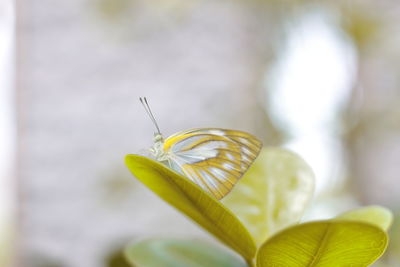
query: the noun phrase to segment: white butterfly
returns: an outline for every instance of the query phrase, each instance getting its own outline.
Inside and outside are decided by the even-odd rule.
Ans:
[[[240,131],[215,128],[197,128],[179,132],[164,139],[149,106],[146,98],[139,98],[158,131],[154,134],[154,144],[150,151],[151,155],[157,160],[165,164],[177,172],[185,176],[218,199],[221,199],[231,191],[233,187],[246,171],[255,159],[260,151],[262,144],[257,138],[250,134]]]

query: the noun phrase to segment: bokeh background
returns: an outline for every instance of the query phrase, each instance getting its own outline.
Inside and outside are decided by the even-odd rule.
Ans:
[[[167,135],[192,127],[221,127],[248,131],[260,137],[265,145],[282,146],[297,152],[312,166],[317,178],[315,197],[304,219],[328,218],[338,213],[361,205],[378,204],[391,208],[397,217],[400,213],[400,6],[397,0],[334,0],[328,1],[284,0],[86,0],[40,1],[2,0],[0,4],[0,266],[43,267],[90,267],[109,266],[111,254],[126,243],[150,237],[177,237],[213,240],[205,233],[138,183],[128,172],[123,163],[124,154],[139,152],[151,145],[154,128],[138,100],[139,96],[147,96],[163,133]],[[376,266],[400,266],[400,234],[398,221],[394,221],[389,250]]]

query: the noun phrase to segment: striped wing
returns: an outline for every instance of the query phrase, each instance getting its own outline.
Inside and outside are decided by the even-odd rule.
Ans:
[[[213,195],[218,199],[222,198],[231,191],[233,187],[249,167],[257,156],[263,144],[255,137],[247,133],[239,131],[213,128],[198,128],[176,133],[165,140],[163,147],[168,156],[168,163],[171,168],[186,176],[205,190]]]

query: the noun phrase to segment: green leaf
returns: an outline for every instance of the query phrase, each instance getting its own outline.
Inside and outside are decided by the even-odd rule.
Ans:
[[[388,241],[387,234],[378,227],[373,225],[359,222],[330,220],[332,221],[321,221],[302,224],[291,227],[275,235],[262,245],[257,255],[257,267],[299,267],[310,266],[327,267],[350,266],[368,266],[380,257],[386,249]]]
[[[161,164],[155,161],[145,157],[137,155],[127,155],[125,160],[126,164],[132,173],[143,183],[160,197],[167,202],[182,212],[223,242],[228,246],[242,255],[245,259],[250,260],[255,256],[256,250],[256,246],[250,234],[236,216],[213,197],[204,191],[198,186],[185,177],[180,175]]]
[[[112,253],[106,257],[105,262],[105,266],[110,267],[128,267],[132,266],[128,261],[126,257],[125,258],[124,250],[122,249],[117,249],[119,250],[112,251]]]
[[[368,223],[373,224],[381,228],[382,230],[387,231],[390,227],[393,221],[393,216],[392,212],[388,209],[377,205],[368,206],[356,209],[343,213],[336,217],[336,219],[341,220],[361,221]]]
[[[258,244],[262,243],[270,236],[274,233],[286,227],[299,221],[304,211],[312,196],[314,188],[314,176],[311,169],[302,158],[290,151],[278,148],[264,148],[256,160],[245,175],[231,193],[224,199],[223,203],[235,213],[239,217],[249,230]]]
[[[223,250],[222,249],[207,243],[199,241],[177,240],[168,240],[147,240],[128,246],[125,250],[125,257],[133,266],[142,267],[157,267],[161,266],[166,267],[239,267],[245,267],[247,266],[242,259],[238,258]]]

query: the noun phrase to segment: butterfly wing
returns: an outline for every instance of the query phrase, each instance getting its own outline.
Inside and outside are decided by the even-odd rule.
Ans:
[[[171,168],[186,176],[205,190],[213,195],[218,199],[222,198],[231,191],[233,187],[249,167],[257,156],[263,144],[255,137],[247,133],[240,131],[212,128],[197,128],[177,133],[167,138],[164,143],[164,150],[168,156],[168,162]]]

